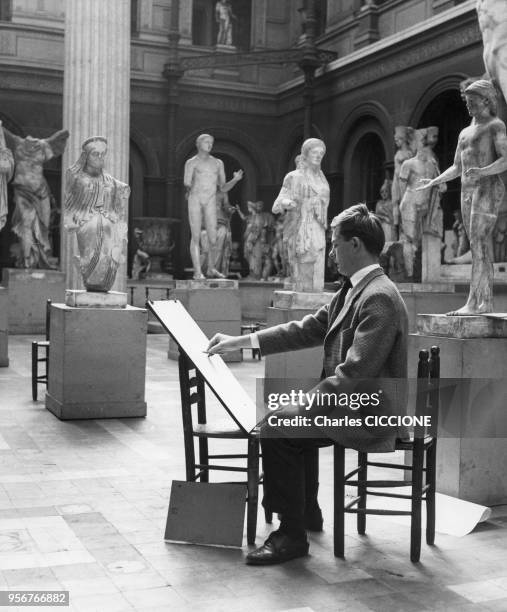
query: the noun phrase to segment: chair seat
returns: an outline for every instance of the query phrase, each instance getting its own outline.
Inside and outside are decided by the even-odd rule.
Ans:
[[[412,450],[414,439],[412,434],[409,439],[397,439],[395,445],[395,450],[408,450],[408,451]],[[424,435],[424,445],[426,446],[433,442],[434,437],[430,435]]]
[[[247,434],[238,427],[233,424],[223,423],[214,423],[212,424],[195,424],[193,428],[193,435],[197,437],[231,438],[236,439],[243,439],[247,438]]]

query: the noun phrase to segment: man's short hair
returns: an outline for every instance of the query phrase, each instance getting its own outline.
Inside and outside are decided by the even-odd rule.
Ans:
[[[363,243],[366,249],[369,253],[378,257],[382,251],[385,243],[385,235],[379,218],[367,208],[366,204],[360,203],[347,208],[343,211],[332,220],[331,224],[331,228],[345,238],[347,241],[354,237],[359,238]]]

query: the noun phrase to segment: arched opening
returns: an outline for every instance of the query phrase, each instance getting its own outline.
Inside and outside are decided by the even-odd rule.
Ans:
[[[379,191],[385,176],[385,153],[382,141],[377,134],[370,132],[360,137],[353,151],[350,164],[350,173],[347,181],[348,189],[348,195],[345,202],[345,207],[361,202],[365,202],[371,210],[374,210],[376,202],[379,196]]]
[[[445,91],[437,95],[427,106],[418,121],[417,128],[435,126],[439,127],[439,138],[435,148],[435,153],[439,161],[440,170],[443,171],[453,163],[459,132],[471,122],[465,105],[458,90],[454,89]],[[460,178],[447,183],[447,191],[441,199],[441,204],[444,215],[444,230],[451,229],[454,222],[453,211],[460,209]]]

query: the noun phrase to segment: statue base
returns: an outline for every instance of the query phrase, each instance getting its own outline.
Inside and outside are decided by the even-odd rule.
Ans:
[[[8,352],[8,293],[4,287],[0,287],[0,367],[6,367],[9,365]]]
[[[78,308],[125,308],[127,305],[127,293],[113,291],[105,292],[94,292],[82,290],[65,290],[65,305],[69,307]]]
[[[266,356],[265,363],[265,378],[287,379],[287,389],[276,389],[281,392],[290,390],[292,384],[291,379],[313,378],[318,381],[321,375],[323,360],[323,347],[318,347]],[[313,314],[317,309],[331,301],[334,293],[305,293],[290,291],[275,291],[273,295],[273,306],[267,309],[267,327],[300,319],[309,314]]]
[[[507,313],[489,313],[491,314],[466,316],[452,316],[437,314],[419,314],[417,317],[417,331],[421,334],[429,336],[436,336],[453,338],[458,339],[481,338],[507,338]]]
[[[49,374],[48,387],[46,395],[46,408],[61,420],[138,417],[146,417],[145,384],[147,315],[146,310],[128,306],[124,308],[77,308],[54,303],[51,307]]]
[[[4,268],[2,274],[3,285],[8,289],[8,326],[10,334],[44,334],[46,325],[46,303],[49,298],[54,302],[63,302],[65,293],[65,274],[59,271],[46,269],[30,269]]]
[[[239,288],[241,303],[241,312],[243,321],[261,322],[265,322],[267,317],[267,310],[272,304],[274,291],[282,289],[283,285],[282,281],[275,280],[275,281],[248,280],[244,279],[239,281]]]
[[[472,410],[472,400],[446,403],[442,397],[439,426],[440,434],[437,446],[437,491],[455,497],[487,506],[507,503],[507,481],[504,467],[507,462],[507,448],[506,439],[494,436],[495,422],[504,423],[504,403],[500,405],[501,414],[494,416],[495,406],[486,400],[479,410]],[[439,329],[448,332],[456,319],[471,321],[455,324],[469,329],[481,323],[477,320],[484,319],[484,324],[488,323],[487,317],[449,317],[434,315],[423,315],[418,327],[427,331],[409,335],[408,364],[408,374],[411,379],[417,377],[417,363],[419,351],[435,345],[440,347],[442,379],[462,379],[472,385],[482,386],[480,379],[504,379],[507,350],[505,339],[501,337],[454,337],[438,334]],[[479,388],[475,397],[481,397]],[[467,432],[464,438],[461,432]]]
[[[179,300],[187,310],[208,338],[219,332],[231,335],[241,335],[241,308],[238,281],[227,279],[211,279],[195,280],[176,280],[176,287],[170,292],[170,298]],[[240,350],[222,355],[225,362],[237,362],[242,360],[242,355]],[[176,343],[170,338],[169,342],[168,355],[169,359],[178,359],[179,353]]]

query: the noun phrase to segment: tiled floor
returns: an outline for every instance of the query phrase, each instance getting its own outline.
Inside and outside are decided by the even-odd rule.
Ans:
[[[385,518],[369,518],[367,537],[357,536],[352,520],[347,523],[346,561],[332,557],[331,452],[327,448],[321,455],[321,501],[325,516],[325,532],[311,536],[311,556],[272,568],[247,567],[242,561],[247,547],[239,550],[168,544],[163,539],[171,480],[185,478],[176,363],[166,359],[167,337],[148,335],[147,399],[149,416],[145,419],[61,422],[45,410],[43,401],[32,402],[30,386],[30,337],[10,336],[10,367],[0,369],[0,590],[70,590],[71,610],[110,612],[123,610],[220,611],[286,610],[291,612],[448,610],[473,611],[507,610],[507,508],[496,508],[492,519],[462,539],[439,534],[434,549],[423,545],[420,565],[408,562],[408,527]],[[252,394],[263,364],[247,358],[245,362],[231,367]],[[270,531],[260,513],[258,543]]]

